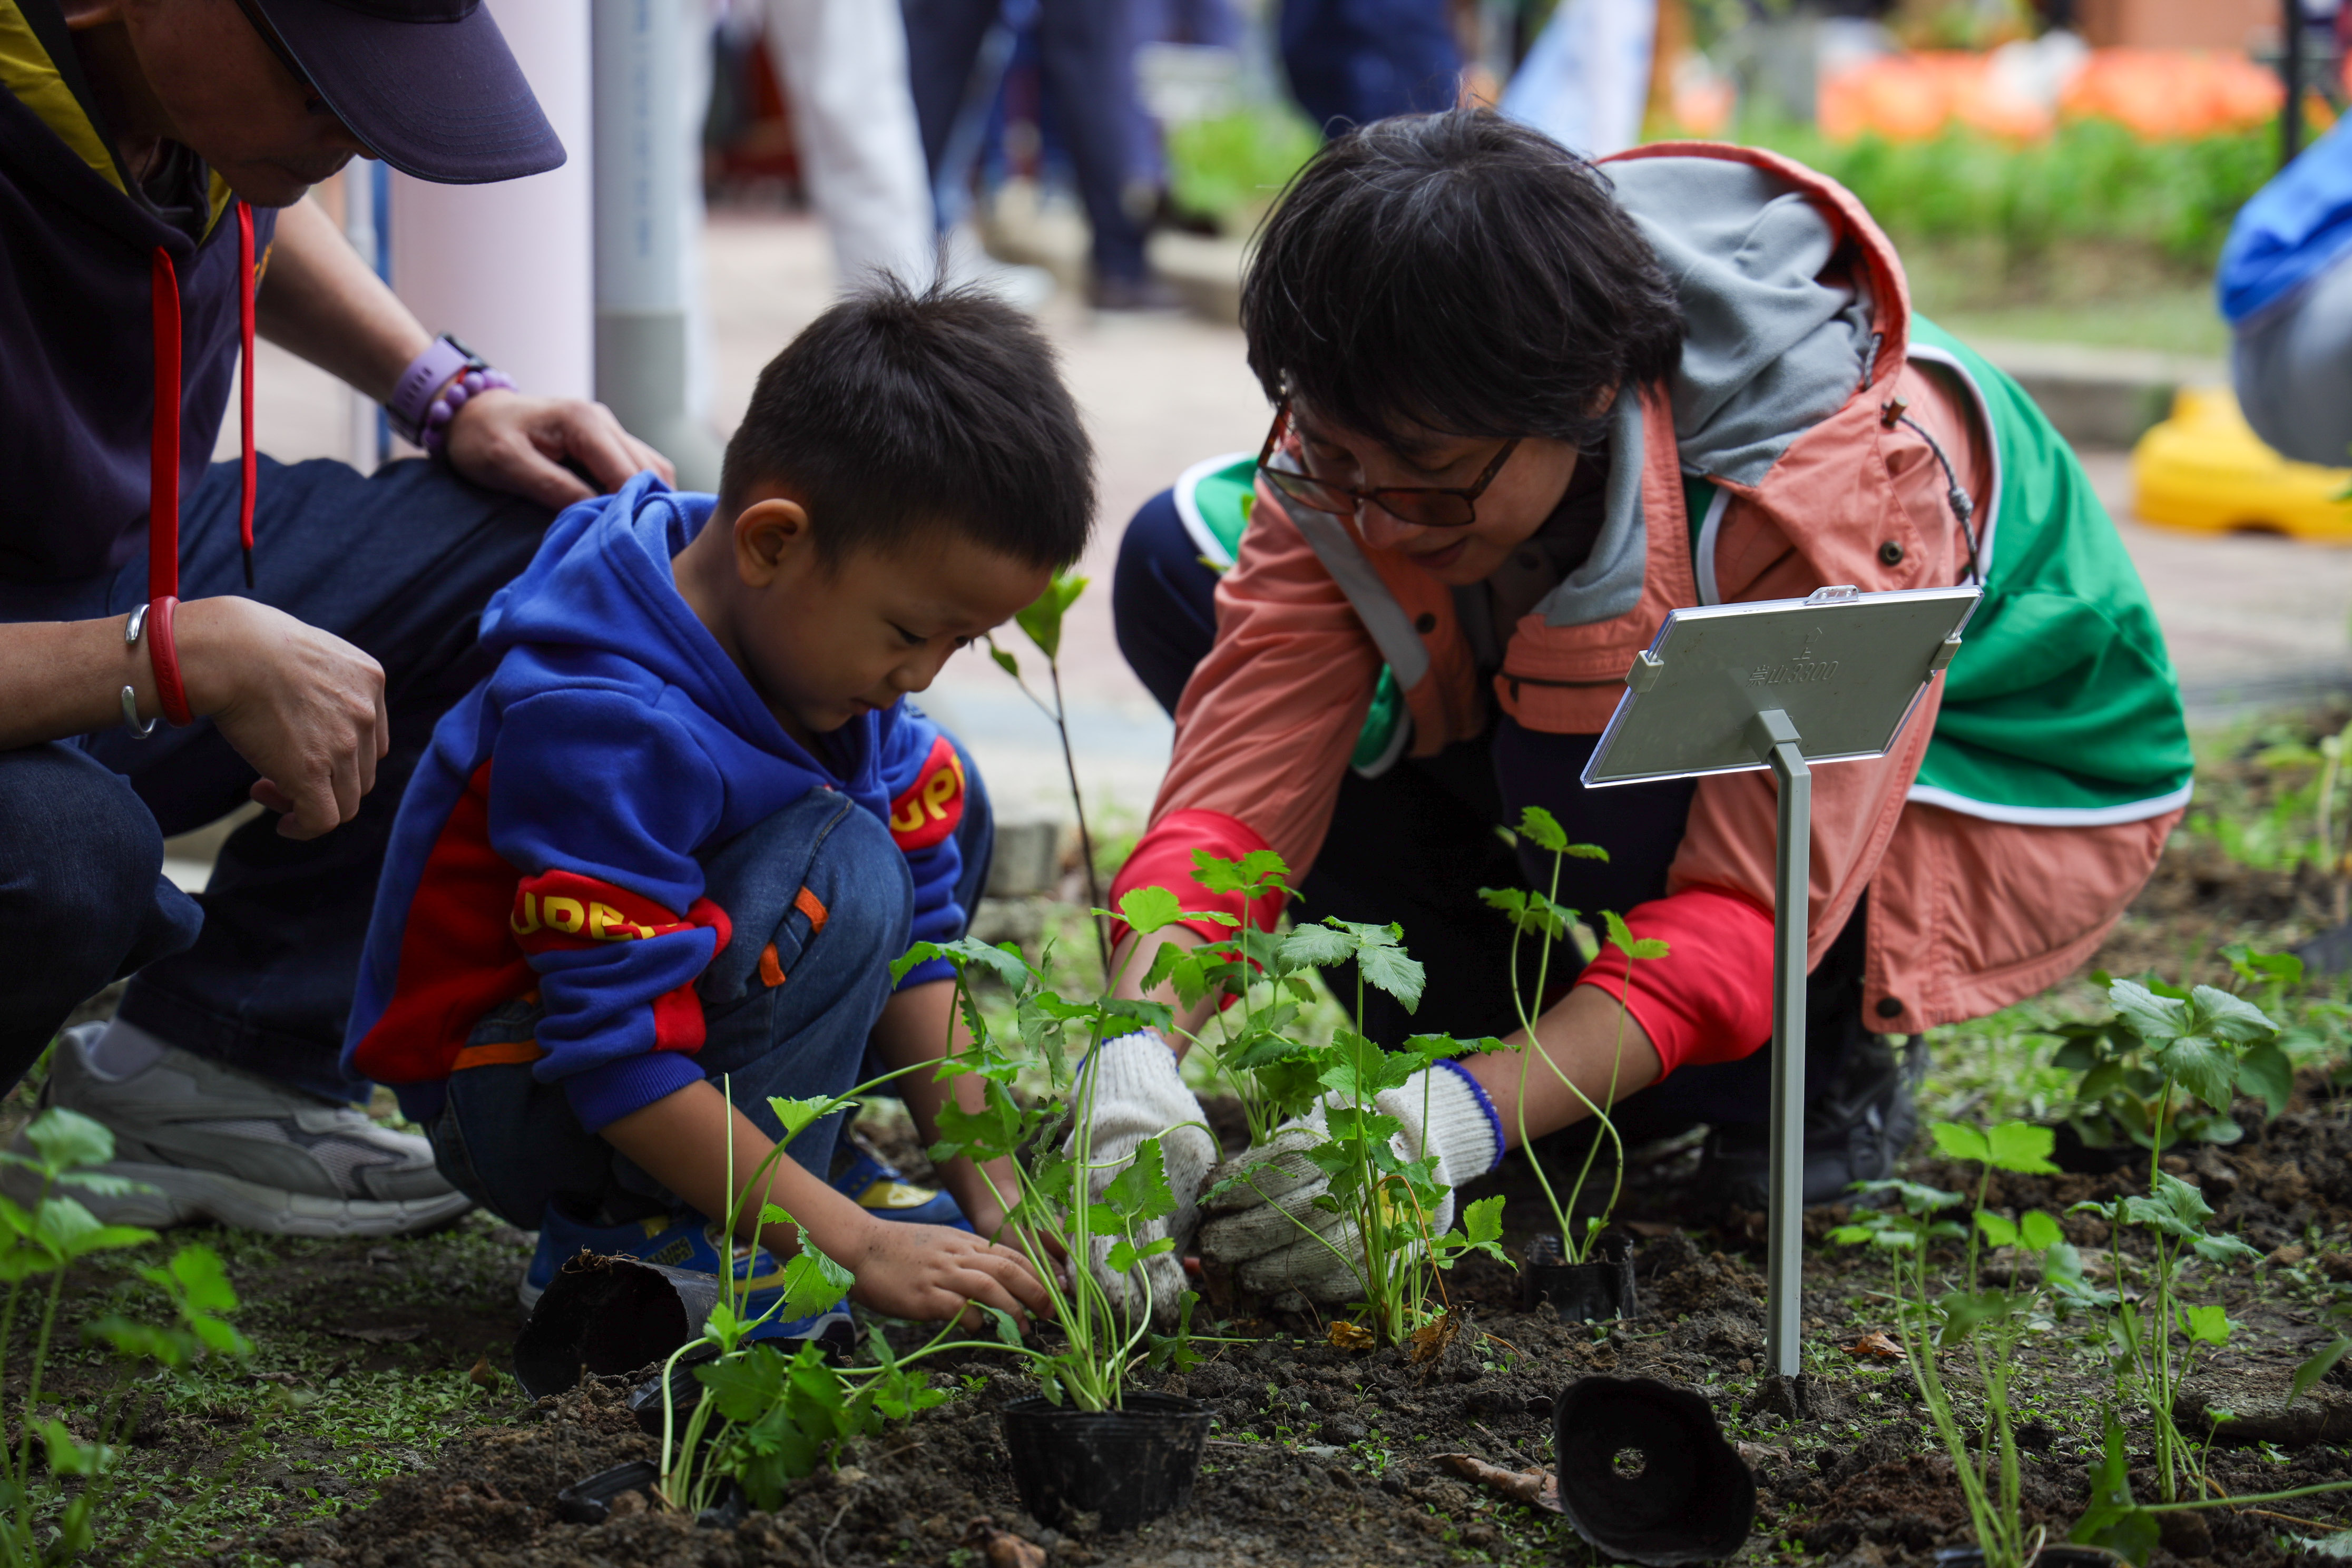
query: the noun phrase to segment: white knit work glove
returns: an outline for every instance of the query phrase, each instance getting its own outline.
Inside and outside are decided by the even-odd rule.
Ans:
[[[1335,1304],[1363,1299],[1365,1258],[1360,1233],[1353,1221],[1313,1205],[1331,1183],[1303,1152],[1325,1141],[1326,1100],[1207,1175],[1206,1190],[1212,1193],[1234,1177],[1247,1177],[1206,1202],[1210,1217],[1199,1234],[1202,1256],[1237,1268],[1242,1287],[1264,1294],[1295,1289],[1314,1301]],[[1484,1091],[1458,1064],[1442,1060],[1374,1097],[1372,1107],[1403,1124],[1391,1146],[1405,1161],[1435,1153],[1444,1196],[1429,1218],[1433,1236],[1450,1230],[1455,1209],[1453,1188],[1496,1167],[1502,1154],[1498,1119]]]
[[[1095,1237],[1088,1263],[1116,1310],[1131,1313],[1148,1283],[1153,1316],[1164,1325],[1173,1321],[1186,1281],[1181,1258],[1198,1223],[1198,1197],[1204,1175],[1219,1152],[1197,1098],[1182,1082],[1176,1056],[1159,1031],[1150,1028],[1107,1041],[1094,1050],[1080,1069],[1074,1103],[1091,1106],[1089,1193],[1097,1199],[1131,1161],[1144,1139],[1159,1136],[1165,1177],[1177,1205],[1172,1214],[1138,1226],[1133,1242],[1139,1248],[1157,1238],[1172,1238],[1177,1246],[1139,1262],[1124,1275],[1111,1272],[1106,1259],[1118,1237]],[[1076,1156],[1077,1141],[1075,1131],[1064,1145],[1064,1153]]]

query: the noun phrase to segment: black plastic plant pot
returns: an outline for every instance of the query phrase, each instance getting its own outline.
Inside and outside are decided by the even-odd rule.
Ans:
[[[2128,1568],[2129,1560],[2106,1548],[2062,1542],[2043,1545],[2032,1561],[2036,1568]],[[1937,1568],[1982,1568],[1987,1558],[1979,1546],[1940,1548],[1932,1559]]]
[[[1638,1312],[1634,1272],[1631,1257],[1621,1249],[1618,1257],[1580,1264],[1566,1263],[1559,1239],[1545,1234],[1529,1246],[1526,1266],[1521,1272],[1522,1308],[1531,1311],[1549,1301],[1560,1321],[1590,1321],[1634,1317]]]
[[[718,1276],[646,1264],[635,1259],[583,1254],[567,1262],[542,1295],[514,1344],[513,1367],[518,1381],[533,1398],[567,1392],[585,1375],[625,1375],[662,1360],[699,1332],[719,1291]]]
[[[613,1500],[628,1491],[641,1491],[650,1501],[661,1478],[657,1465],[642,1459],[598,1472],[557,1493],[554,1509],[558,1516],[570,1523],[599,1524],[607,1519]]]
[[[1724,1436],[1707,1403],[1696,1391],[1651,1379],[1595,1376],[1573,1382],[1555,1402],[1555,1449],[1560,1509],[1581,1537],[1611,1559],[1655,1565],[1716,1561],[1735,1555],[1746,1543],[1755,1511],[1755,1483],[1750,1471]]]
[[[1071,1513],[1097,1513],[1106,1531],[1127,1531],[1189,1504],[1212,1421],[1210,1409],[1197,1400],[1151,1393],[1127,1393],[1120,1410],[1089,1413],[1032,1396],[1006,1405],[1001,1415],[1017,1488],[1028,1513],[1047,1526],[1056,1526]]]

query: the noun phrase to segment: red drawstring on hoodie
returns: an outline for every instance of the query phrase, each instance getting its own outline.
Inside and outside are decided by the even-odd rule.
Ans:
[[[193,723],[178,664],[172,623],[178,592],[183,321],[175,268],[166,248],[158,246],[152,255],[151,285],[154,374],[154,407],[151,428],[151,482],[149,561],[150,607],[145,627],[163,714],[174,727]],[[240,529],[247,587],[253,587],[253,527],[257,474],[254,406],[254,231],[250,205],[236,201],[242,414]]]

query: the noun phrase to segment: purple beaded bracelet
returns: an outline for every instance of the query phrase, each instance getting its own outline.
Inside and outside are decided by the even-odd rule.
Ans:
[[[420,434],[420,444],[430,457],[443,458],[449,426],[457,411],[473,396],[492,389],[515,390],[516,383],[506,374],[495,368],[487,367],[479,370],[470,370],[449,384],[429,406]]]

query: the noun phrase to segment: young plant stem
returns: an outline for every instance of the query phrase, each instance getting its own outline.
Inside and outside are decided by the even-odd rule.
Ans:
[[[1575,1261],[1575,1242],[1570,1232],[1567,1213],[1560,1205],[1527,1126],[1527,1088],[1533,1057],[1539,1051],[1535,1020],[1519,987],[1517,957],[1524,927],[1514,924],[1510,957],[1514,1008],[1528,1045],[1519,1055],[1515,1118],[1523,1151],[1555,1219],[1566,1261]],[[1551,940],[1547,932],[1538,962],[1536,993],[1539,1005],[1547,978]],[[1560,866],[1556,856],[1550,894],[1556,898]]]
[[[1088,895],[1089,924],[1094,930],[1100,963],[1106,977],[1105,994],[1108,994],[1111,954],[1104,917],[1092,912],[1103,906],[1097,874],[1081,791],[1075,766],[1075,756],[1066,719],[1056,657],[1047,655],[1046,662],[1055,699],[1049,707],[1016,672],[1013,677],[1021,690],[1055,727],[1065,764],[1080,839],[1084,874]]]
[[[2151,1400],[2158,1468],[2167,1501],[2177,1500],[2177,1440],[2171,1416],[2173,1384],[2170,1360],[2172,1310],[2170,1295],[2171,1259],[2161,1227],[2150,1226],[2156,1249],[2156,1309],[2151,1331],[2154,1337],[2152,1351],[2155,1375]],[[2151,1152],[2149,1198],[2154,1203],[2159,1191],[2165,1120],[2173,1089],[2173,1077],[2168,1074],[2158,1101]]]

